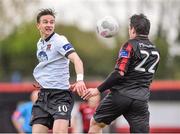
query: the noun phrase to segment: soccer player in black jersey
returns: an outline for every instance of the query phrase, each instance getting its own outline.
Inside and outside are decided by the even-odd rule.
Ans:
[[[95,88],[91,88],[86,90],[82,98],[87,99],[91,97],[99,94],[108,89],[112,90],[101,102],[96,111],[91,121],[90,126],[89,133],[102,133],[102,128],[110,124],[114,120],[120,116],[123,115],[128,122],[130,126],[130,133],[149,133],[149,118],[148,101],[150,94],[149,87],[157,68],[160,59],[160,55],[155,46],[148,38],[150,27],[150,21],[142,14],[138,15],[133,15],[130,19],[129,31],[129,35],[130,39],[123,45],[119,52],[117,60],[114,71],[112,71],[102,84]]]

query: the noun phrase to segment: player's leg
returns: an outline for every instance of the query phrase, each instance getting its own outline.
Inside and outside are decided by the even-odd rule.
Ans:
[[[53,120],[48,113],[44,111],[40,108],[36,106],[34,106],[32,110],[32,116],[33,114],[31,122],[32,128],[32,133],[36,134],[39,133],[48,133],[48,130],[52,128]]]
[[[32,110],[32,114],[31,123],[30,123],[32,126],[32,133],[36,133],[34,134],[41,133],[48,133],[49,127],[51,130],[53,123],[53,119],[48,112],[44,110],[45,108],[46,103],[44,98],[48,98],[47,97],[46,93],[45,93],[41,91],[39,94],[38,99],[33,106]]]
[[[68,128],[70,124],[71,114],[74,103],[74,100],[72,96],[72,93],[68,91],[60,91],[62,90],[58,91],[52,92],[50,96],[48,97],[51,97],[51,100],[49,100],[48,105],[52,107],[50,109],[49,107],[49,112],[50,112],[54,119],[53,128],[53,133],[68,133]]]
[[[69,120],[61,119],[56,120],[54,122],[53,129],[53,133],[68,133]]]
[[[138,100],[134,100],[129,110],[125,115],[124,113],[124,116],[128,122],[130,126],[130,132],[133,133],[149,133],[149,118],[148,103],[143,101]]]
[[[34,124],[32,127],[32,133],[35,133],[33,134],[38,133],[48,133],[49,128],[48,127],[41,124]]]
[[[89,134],[93,133],[91,134],[96,133],[102,133],[102,128],[103,128],[107,125],[103,123],[99,123],[94,120],[94,118],[91,118],[89,130]]]
[[[93,119],[91,119],[89,133],[101,133],[103,128],[107,125],[108,125],[114,120],[124,113],[127,109],[127,108],[130,104],[132,100],[130,98],[120,95],[119,92],[114,91],[109,94],[102,100],[97,108],[97,109],[94,115]]]

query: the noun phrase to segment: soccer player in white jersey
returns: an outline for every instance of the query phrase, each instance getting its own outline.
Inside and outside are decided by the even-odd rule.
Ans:
[[[68,129],[69,123],[71,116],[71,112],[73,107],[74,101],[71,91],[69,90],[70,86],[69,79],[70,75],[69,74],[69,60],[74,64],[76,75],[77,73],[77,81],[74,86],[78,94],[81,95],[82,90],[86,90],[85,84],[83,80],[84,69],[83,68],[83,64],[72,45],[65,36],[58,34],[54,32],[55,24],[55,12],[51,9],[41,9],[37,16],[37,27],[40,33],[41,38],[39,40],[37,44],[37,56],[39,63],[35,68],[33,73],[35,80],[39,83],[41,87],[40,92],[38,96],[38,100],[36,102],[33,106],[31,123],[32,127],[32,133],[48,133],[48,129],[52,129],[54,133],[68,133]]]

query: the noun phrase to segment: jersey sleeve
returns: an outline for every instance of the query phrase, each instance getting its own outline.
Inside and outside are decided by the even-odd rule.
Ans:
[[[115,70],[111,72],[108,76],[104,81],[104,82],[97,87],[100,92],[102,92],[108,89],[109,89],[115,85],[118,81],[119,80],[123,78],[128,69],[128,66],[130,62],[130,58],[132,57],[133,52],[133,48],[131,44],[129,43],[125,43],[120,50],[118,55],[118,59],[115,67]],[[121,72],[125,73],[122,76]]]
[[[18,120],[21,116],[21,113],[17,110],[15,110],[12,116],[13,121],[14,120]]]
[[[58,40],[57,38],[56,45],[55,46],[57,51],[64,56],[68,57],[67,56],[71,53],[76,51],[75,50],[72,45],[67,39],[65,36],[60,36]]]
[[[119,71],[115,70],[111,72],[108,76],[97,88],[100,92],[104,92],[105,90],[109,89],[116,84],[117,81],[123,77],[123,76],[120,75]]]
[[[25,113],[26,115],[26,106],[27,108],[26,103],[22,104],[20,104],[17,109],[22,117],[23,116],[24,116]]]
[[[118,56],[118,58],[115,69],[119,71],[121,71],[125,73],[127,72],[129,63],[130,63],[130,60],[133,54],[133,46],[131,44],[127,42],[127,43],[124,44],[120,50]]]
[[[14,119],[12,120],[17,120],[23,116],[26,111],[25,110],[25,105],[24,104],[20,104],[17,108],[13,114],[12,118]]]

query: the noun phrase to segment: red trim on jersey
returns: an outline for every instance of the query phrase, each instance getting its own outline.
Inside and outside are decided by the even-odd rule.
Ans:
[[[127,62],[128,64],[129,59],[132,49],[133,48],[131,44],[127,44],[127,48],[126,46],[125,50],[128,51],[128,58],[123,58],[122,56],[122,60],[121,58],[119,65],[119,70],[125,72],[126,72],[125,68],[126,69]]]

